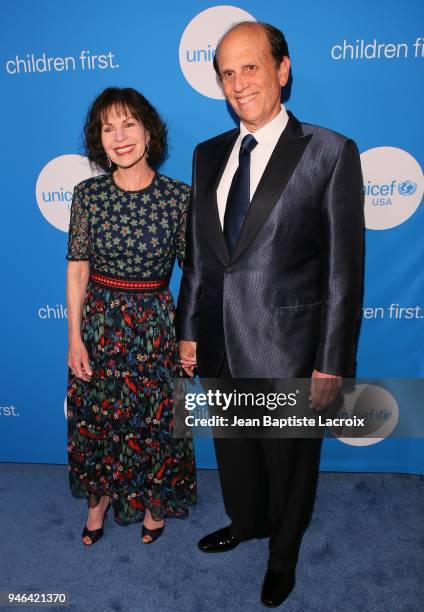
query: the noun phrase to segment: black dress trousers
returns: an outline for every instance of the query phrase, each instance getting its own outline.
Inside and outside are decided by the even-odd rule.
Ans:
[[[308,526],[313,512],[318,476],[322,439],[318,438],[301,439],[297,438],[282,439],[276,438],[215,438],[214,443],[225,509],[231,521],[231,533],[241,540],[269,537],[269,554],[268,568],[277,572],[294,569],[298,558],[302,537]],[[218,375],[220,379],[232,379],[226,357]]]

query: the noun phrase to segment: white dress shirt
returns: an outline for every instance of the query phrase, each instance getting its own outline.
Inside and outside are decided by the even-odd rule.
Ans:
[[[263,127],[252,133],[258,144],[255,147],[251,153],[250,176],[250,200],[252,199],[266,166],[277,143],[288,122],[288,115],[284,105],[281,105],[281,111],[277,116]],[[217,199],[219,215],[222,228],[224,219],[226,204],[233,177],[239,165],[239,152],[242,139],[250,132],[242,122],[240,125],[240,133],[235,143],[217,189]]]

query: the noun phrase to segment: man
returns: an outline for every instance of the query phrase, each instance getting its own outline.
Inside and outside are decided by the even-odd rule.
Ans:
[[[194,153],[192,193],[187,232],[187,249],[177,313],[177,327],[182,365],[190,376],[196,366],[201,377],[267,378],[312,377],[312,398],[318,408],[326,403],[313,387],[322,381],[328,397],[332,397],[343,376],[353,376],[355,365],[355,352],[362,288],[363,197],[360,159],[354,142],[337,133],[299,121],[281,105],[281,89],[289,80],[290,60],[284,34],[268,24],[246,22],[234,26],[223,38],[217,48],[214,64],[228,103],[240,119],[240,127],[198,145]],[[312,514],[318,472],[321,441],[316,439],[215,439],[215,446],[225,507],[232,524],[202,538],[198,545],[203,552],[223,552],[252,537],[269,537],[270,555],[261,594],[262,604],[271,607],[279,606],[294,588],[296,564],[302,537]]]

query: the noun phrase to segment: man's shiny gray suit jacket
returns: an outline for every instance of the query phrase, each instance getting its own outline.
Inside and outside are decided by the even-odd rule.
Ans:
[[[230,255],[223,235],[218,212],[216,190],[239,131],[235,129],[198,145],[194,153],[192,191],[187,223],[186,252],[177,310],[177,339],[197,341],[197,360],[199,375],[206,377],[216,377],[225,354],[233,377],[307,377],[316,369],[325,373],[354,376],[356,344],[361,310],[363,263],[363,187],[359,153],[353,141],[328,129],[301,123],[289,112],[289,121],[274,150],[252,199],[250,208],[234,251]]]

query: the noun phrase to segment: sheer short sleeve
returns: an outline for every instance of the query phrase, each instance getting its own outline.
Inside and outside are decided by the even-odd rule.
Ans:
[[[80,187],[76,186],[73,193],[68,243],[68,250],[66,258],[71,261],[79,261],[88,260],[90,255],[89,229],[88,218],[88,209],[83,199]]]
[[[178,262],[181,268],[185,255],[185,241],[186,227],[187,213],[190,195],[190,188],[187,184],[182,184],[180,193],[181,201],[180,218],[178,230],[176,250],[176,255]]]

